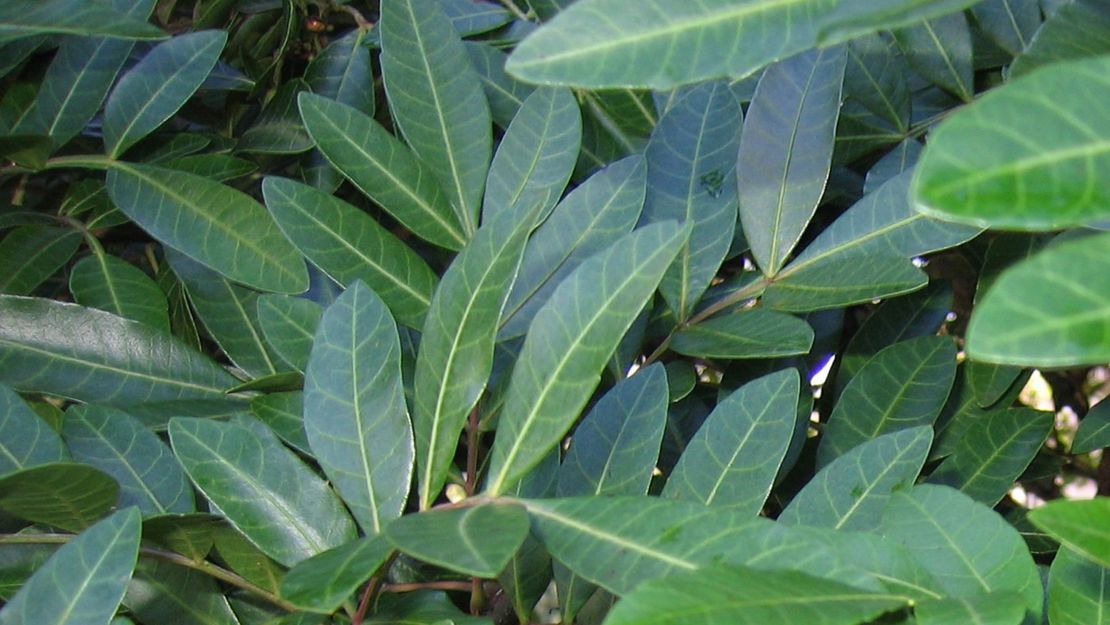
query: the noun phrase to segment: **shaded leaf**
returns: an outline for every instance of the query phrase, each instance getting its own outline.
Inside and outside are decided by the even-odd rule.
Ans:
[[[309,299],[276,294],[266,294],[259,297],[256,304],[258,322],[267,343],[282,360],[302,373],[307,365],[316,329],[323,314],[323,307]]]
[[[47,0],[40,2],[24,1],[5,2],[0,9],[0,43],[7,43],[12,40],[33,35],[49,34],[91,35],[127,39],[154,40],[166,38],[166,33],[142,19],[123,16],[112,8],[107,2],[83,0]]]
[[[120,489],[118,484],[108,475],[88,465],[68,462],[55,462],[24,469],[4,475],[0,480],[0,508],[7,514],[33,522],[49,525],[76,532],[84,530],[106,514],[118,501]]]
[[[302,561],[292,568],[281,581],[281,597],[302,609],[327,613],[335,611],[346,600],[386,562],[393,548],[383,535],[360,538],[354,542],[339,546]]]
[[[913,263],[900,256],[879,253],[873,256],[846,256],[834,257],[794,270],[788,269],[766,288],[763,301],[771,309],[792,312],[806,312],[836,308],[907,294],[928,285],[928,276]]]
[[[681,327],[675,334],[669,348],[678,353],[696,357],[737,359],[742,358],[763,358],[794,355],[808,353],[813,343],[814,336],[812,328],[803,320],[791,315],[764,309],[753,309],[711,318],[693,325]]]
[[[4,475],[12,472],[42,464],[65,460],[68,454],[62,440],[46,421],[40,417],[15,393],[4,385],[0,385],[0,475]]]
[[[0,264],[6,269],[0,280],[0,292],[13,295],[30,295],[40,285],[47,280],[66,264],[76,251],[82,240],[81,234],[77,230],[44,225],[26,225],[14,229],[0,241]]]
[[[115,256],[95,252],[79,261],[70,269],[69,288],[76,302],[84,306],[101,309],[127,319],[131,319],[168,333],[170,327],[167,298],[153,280],[139,268]]]
[[[972,13],[977,23],[990,39],[1012,55],[1017,55],[1025,50],[1041,25],[1041,12],[1036,0],[987,0],[971,7]],[[1012,64],[1009,71],[1013,71]]]
[[[969,384],[978,404],[982,407],[989,407],[995,405],[999,400],[1021,375],[1024,370],[1020,367],[997,365],[972,360],[967,362],[967,375]]]
[[[251,412],[270,428],[286,443],[304,454],[311,455],[311,451],[303,423],[303,393],[295,391],[260,395],[252,399],[250,405]]]
[[[192,513],[188,514],[170,514],[145,517],[143,524],[143,539],[157,545],[199,561],[206,558],[212,548],[215,534],[223,524],[222,518],[214,514],[202,513]]]
[[[242,152],[272,154],[295,154],[307,151],[315,144],[302,125],[298,111],[298,95],[309,90],[309,86],[303,79],[294,79],[281,85],[251,125],[239,135],[236,149]]]
[[[1016,78],[1043,66],[1058,62],[1102,55],[1110,53],[1110,16],[1107,12],[1108,5],[1106,0],[1076,0],[1062,4],[1055,13],[1047,15],[1048,19],[1039,28],[1023,53],[1018,56],[1010,67],[1009,77]]]
[[[1110,498],[1097,498],[1092,500],[1068,501],[1060,500],[1047,503],[1029,513],[1029,519],[1038,527],[1044,530],[1066,547],[1084,557],[1105,567],[1110,568],[1110,525],[1107,521],[1110,516]]]
[[[904,53],[909,64],[919,73],[935,84],[966,102],[970,102],[974,95],[974,75],[971,34],[967,19],[962,12],[951,14],[893,31],[895,40]]]
[[[1101,402],[1090,409],[1090,410],[1080,423],[1070,450],[1072,454],[1088,453],[1095,450],[1110,446],[1110,403]]]
[[[497,576],[506,565],[528,533],[528,518],[523,507],[513,504],[488,504],[455,509],[425,511],[393,521],[385,529],[385,536],[396,548],[422,560],[468,575],[490,578]]]
[[[240,625],[226,599],[214,579],[198,571],[155,559],[140,559],[122,603],[138,618],[147,623],[171,622],[186,625]]]
[[[310,62],[305,70],[305,78],[313,92],[354,108],[366,114],[372,114],[375,109],[374,80],[372,74],[370,51],[365,45],[367,31],[357,28],[333,41]]]
[[[903,57],[888,37],[874,34],[855,39],[847,45],[847,63],[845,71],[843,88],[844,96],[859,103],[898,133],[908,132],[911,107],[911,99],[906,77],[909,70]]]

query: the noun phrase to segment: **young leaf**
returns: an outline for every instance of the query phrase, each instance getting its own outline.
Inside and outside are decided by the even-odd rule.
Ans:
[[[67,263],[76,251],[81,242],[81,235],[77,230],[44,225],[25,225],[11,231],[0,243],[0,265],[5,267],[4,275],[0,279],[0,293],[15,295],[29,295]]]
[[[448,510],[431,510],[403,517],[392,522],[385,528],[385,537],[397,548],[417,558],[467,575],[489,578],[496,577],[506,565],[528,533],[528,518],[523,507],[515,504],[489,504]]]
[[[61,547],[35,573],[0,611],[0,625],[21,625],[29,623],[44,625],[93,625],[108,622],[115,613],[127,588],[136,564],[139,549],[141,520],[138,510],[129,508],[118,512],[100,522]]]
[[[175,114],[202,84],[215,65],[227,40],[227,32],[212,30],[179,35],[157,45],[123,76],[113,90],[105,107],[103,128],[106,151],[111,158],[116,158]]]
[[[292,568],[284,577],[281,584],[281,597],[302,609],[327,614],[333,612],[385,563],[393,551],[393,546],[381,535],[360,538],[356,541],[339,546],[302,561]]]
[[[754,258],[766,276],[773,276],[779,271],[806,229],[824,192],[830,170],[847,56],[843,46],[809,51],[772,65],[764,71],[749,109],[740,142],[737,169],[741,221]]]
[[[257,319],[267,343],[280,358],[298,371],[303,373],[307,365],[316,330],[323,314],[323,307],[310,299],[277,294],[264,294],[257,299]]]
[[[708,505],[726,506],[754,516],[759,514],[772,487],[794,432],[800,385],[798,373],[793,369],[786,369],[749,382],[720,401],[689,443],[667,481],[662,497],[691,500]]]
[[[1107,625],[1110,621],[1110,569],[1083,557],[1065,546],[1056,553],[1050,569],[1048,581],[1048,617],[1050,623],[1061,625]]]
[[[242,192],[199,176],[169,169],[117,161],[113,163],[107,175],[107,187],[113,201],[125,215],[158,240],[232,280],[265,291],[300,294],[308,287],[308,278],[303,259],[293,246],[282,234],[263,206]]]
[[[244,534],[267,555],[287,566],[354,539],[354,525],[339,500],[323,481],[261,424],[240,419],[226,423],[194,418],[173,418],[169,424],[169,433],[174,452],[195,485],[235,528]]]
[[[492,149],[491,123],[489,109],[483,91],[458,34],[437,3],[427,0],[385,0],[381,7],[382,74],[384,84],[394,117],[403,134],[416,153],[429,167],[446,192],[463,231],[468,237],[477,229],[478,215]]]
[[[1092,500],[1080,501],[1055,501],[1029,512],[1029,519],[1038,527],[1044,530],[1066,547],[1073,550],[1084,557],[1105,567],[1110,567],[1110,498],[1097,498]]]
[[[94,253],[78,261],[70,271],[69,286],[76,302],[84,306],[101,309],[127,319],[131,319],[167,333],[170,328],[167,299],[165,295],[153,280],[139,268],[115,256],[101,253]]]
[[[492,367],[498,322],[520,263],[526,241],[537,214],[534,206],[526,213],[507,210],[487,219],[447,270],[433,300],[423,331],[414,375],[413,422],[417,451],[420,509],[428,509],[438,495],[449,472],[463,426],[486,386]]]
[[[68,456],[66,449],[57,433],[10,389],[0,383],[0,475],[43,464],[65,460]]]
[[[309,444],[325,473],[336,486],[366,534],[379,534],[386,522],[401,515],[408,493],[413,467],[413,436],[401,384],[400,347],[396,326],[383,301],[365,284],[356,281],[325,312],[318,328],[306,372],[304,422]]]
[[[105,473],[88,465],[69,462],[54,462],[20,470],[0,477],[0,506],[7,514],[33,522],[52,526],[76,532],[83,530],[104,516],[117,503],[120,489],[115,480]]]
[[[809,352],[814,340],[813,330],[805,321],[794,316],[766,309],[753,309],[712,318],[694,325],[682,327],[675,335],[669,348],[678,353],[696,357],[737,359],[744,358],[764,358],[804,354]]]
[[[663,273],[688,238],[690,226],[680,227],[671,221],[644,227],[620,239],[606,250],[591,257],[563,281],[534,319],[513,373],[492,454],[488,492],[494,495],[502,493],[540,460],[570,427],[600,379],[600,371],[659,283]]]
[[[143,19],[122,15],[102,0],[46,0],[39,2],[28,0],[16,0],[0,5],[0,43],[40,34],[91,35],[124,39],[154,40],[166,38],[167,34]]]

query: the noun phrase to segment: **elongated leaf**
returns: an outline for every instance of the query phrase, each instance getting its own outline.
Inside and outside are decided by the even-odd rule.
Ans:
[[[158,45],[145,55],[141,61],[128,71],[114,88],[105,107],[104,118],[104,134],[106,150],[110,157],[116,158],[175,114],[201,85],[215,65],[227,40],[227,32],[214,30],[178,35]]]
[[[81,242],[81,234],[75,230],[44,225],[26,225],[13,230],[0,241],[0,262],[5,268],[5,273],[0,279],[0,293],[15,295],[30,295],[35,289],[58,271],[73,256]]]
[[[1017,55],[1026,49],[1034,35],[1041,25],[1040,8],[1035,0],[987,0],[972,7],[972,12],[978,25],[992,41],[1013,55]]]
[[[917,167],[912,192],[917,208],[925,214],[965,223],[1020,230],[1051,230],[1072,225],[1081,225],[1110,217],[1110,191],[1101,183],[1110,171],[1110,151],[1104,138],[1110,134],[1110,119],[1085,114],[1095,103],[1110,99],[1110,58],[1103,57],[1057,64],[1038,73],[1014,80],[990,92],[936,127]],[[1007,128],[998,126],[997,121],[1017,115],[1033,115],[1039,122],[1016,140]],[[1048,94],[1071,93],[1071,98],[1050,98]]]
[[[508,55],[485,42],[464,41],[467,52],[477,72],[487,98],[493,120],[500,128],[507,128],[528,96],[535,89],[532,85],[516,80],[505,73],[504,66]]]
[[[526,241],[537,214],[535,205],[526,214],[508,209],[487,220],[447,270],[433,300],[422,334],[414,378],[413,420],[419,469],[420,509],[428,509],[438,495],[449,472],[463,426],[485,388],[492,369],[497,326],[523,254]]]
[[[308,84],[303,79],[294,79],[282,85],[268,102],[250,127],[243,131],[236,146],[237,150],[244,152],[270,154],[295,154],[307,151],[313,147],[314,143],[303,127],[298,111],[298,95],[309,90]]]
[[[498,147],[488,174],[482,206],[482,221],[488,221],[501,212],[508,211],[523,215],[538,209],[541,216],[546,216],[559,200],[577,161],[581,141],[582,125],[578,105],[571,92],[565,89],[537,89],[528,97],[508,128]]]
[[[648,167],[647,190],[641,223],[653,223],[668,220],[688,221],[693,224],[690,238],[661,282],[660,290],[679,322],[687,317],[716,273],[730,246],[737,220],[736,203],[736,162],[741,130],[742,112],[727,83],[720,81],[697,86],[690,89],[664,114],[653,132],[645,152]]]
[[[524,334],[535,315],[561,281],[584,260],[632,230],[640,215],[644,201],[646,170],[643,156],[631,156],[616,162],[596,173],[570,193],[556,207],[549,218],[539,227],[529,241],[516,279],[502,315],[502,328],[499,338],[503,340]]]
[[[330,613],[334,611],[346,600],[385,563],[393,549],[383,535],[364,538],[336,547],[300,562],[284,576],[281,586],[281,596],[298,607],[306,610]]]
[[[385,528],[385,535],[395,547],[422,560],[472,576],[492,578],[501,572],[528,533],[528,518],[523,507],[515,504],[504,505],[490,504],[457,509],[424,511],[419,514],[406,516],[391,523]]]
[[[232,188],[192,174],[146,165],[114,162],[107,175],[107,187],[113,201],[123,213],[158,240],[232,280],[261,290],[288,293],[300,293],[309,286],[303,259],[294,247],[281,233],[263,206],[249,196]]]
[[[277,593],[283,572],[281,565],[266,555],[245,536],[235,528],[224,525],[216,529],[213,535],[215,553],[232,570],[247,580],[270,592]]]
[[[1020,625],[1027,613],[1018,596],[1011,592],[1002,591],[959,599],[949,598],[921,602],[914,610],[918,625],[961,625],[965,623],[975,623],[979,625]]]
[[[0,479],[0,506],[7,514],[33,522],[45,524],[76,532],[80,531],[91,525],[103,516],[117,503],[120,489],[118,484],[108,475],[88,465],[68,462],[56,462],[36,466],[7,474]]]
[[[1011,489],[1014,483],[1034,459],[1054,425],[1055,413],[1025,409],[991,410],[964,430],[954,451],[930,476],[930,482],[947,485],[960,490],[974,499],[993,506]]]
[[[297,450],[307,455],[312,455],[303,423],[303,392],[295,391],[293,392],[273,393],[265,395],[260,395],[252,399],[250,405],[251,412],[277,434],[283,441]]]
[[[0,475],[39,465],[66,459],[68,454],[58,434],[15,393],[6,386],[0,384]]]
[[[76,302],[84,306],[101,309],[127,319],[133,320],[168,333],[170,327],[167,298],[157,284],[139,268],[117,257],[106,254],[95,253],[78,261],[70,271],[69,286]]]
[[[899,133],[905,133],[909,127],[911,105],[906,76],[909,70],[903,57],[888,38],[876,34],[857,38],[847,45],[847,63],[844,76],[843,92],[845,97],[859,103]]]
[[[319,478],[259,422],[255,428],[243,419],[227,423],[191,418],[175,418],[170,421],[169,432],[174,452],[195,485],[226,519],[267,555],[287,566],[354,538],[355,528],[339,500],[323,481]]]
[[[1092,408],[1080,423],[1071,447],[1071,453],[1075,454],[1088,453],[1094,450],[1110,446],[1110,403],[1101,402]]]
[[[458,35],[438,4],[428,0],[386,0],[381,7],[382,70],[384,83],[394,117],[403,134],[415,151],[428,166],[444,189],[464,233],[469,236],[476,230],[480,205],[492,149],[491,123],[488,105],[476,74]]]
[[[681,328],[675,335],[669,347],[675,352],[696,357],[721,358],[761,358],[802,354],[809,352],[814,340],[813,329],[804,321],[794,316],[765,309],[755,309],[712,318],[694,325]]]
[[[882,514],[893,492],[912,485],[924,463],[933,439],[932,427],[920,426],[883,435],[861,444],[824,467],[795,497],[779,516],[779,522],[840,530],[869,531],[879,527]]]
[[[847,56],[843,46],[809,51],[772,65],[763,73],[749,109],[740,143],[737,169],[741,221],[754,257],[765,275],[773,276],[781,269],[812,217],[823,194],[830,170]]]
[[[368,534],[378,534],[387,521],[400,515],[405,503],[413,469],[414,454],[412,432],[401,384],[400,347],[396,326],[383,301],[368,287],[356,280],[325,312],[317,332],[306,372],[304,422],[310,446],[329,479],[334,483],[363,529]]]
[[[797,370],[786,369],[749,382],[720,401],[690,442],[671,474],[663,491],[663,497],[696,501],[709,505],[726,506],[754,516],[759,514],[771,489],[794,432],[800,384]]]
[[[772,309],[796,313],[838,308],[903,295],[925,287],[929,277],[912,262],[900,256],[880,253],[871,256],[843,256],[833,257],[793,270],[789,268],[765,289],[763,302]]]
[[[45,0],[41,2],[28,0],[13,0],[0,6],[0,44],[19,38],[42,34],[92,35],[125,39],[155,40],[166,38],[167,34],[140,18],[126,17],[114,10],[110,4],[101,0]]]
[[[830,417],[818,451],[818,461],[823,467],[852,448],[881,434],[933,423],[941,411],[952,387],[956,371],[956,348],[950,338],[926,336],[895,344],[883,350],[864,366],[843,392]]]
[[[1038,527],[1046,531],[1063,545],[1075,551],[1084,557],[1105,567],[1110,567],[1110,525],[1107,521],[1110,517],[1110,498],[1101,497],[1092,500],[1080,501],[1055,501],[1029,512],[1029,519]]]
[[[358,280],[364,281],[384,300],[400,323],[415,327],[422,323],[438,279],[424,260],[367,214],[323,191],[285,178],[267,177],[263,184],[263,191],[267,206],[284,233],[312,262],[341,284],[349,285]]]
[[[894,31],[895,40],[903,51],[911,67],[935,84],[966,102],[970,102],[974,94],[974,75],[971,34],[967,19],[963,13],[954,13]]]
[[[1048,584],[1048,612],[1049,622],[1055,625],[1107,625],[1110,621],[1110,575],[1107,568],[1087,559],[1065,547],[1058,551],[1051,565]]]
[[[649,582],[617,604],[605,622],[610,625],[662,625],[667,623],[694,622],[710,625],[764,625],[770,623],[804,622],[819,625],[848,625],[864,622],[908,603],[907,597],[886,593],[869,593],[852,586],[792,571],[761,571],[737,567],[713,566],[696,572],[675,574],[664,580]]]
[[[67,410],[62,429],[68,448],[76,461],[91,465],[111,476],[120,484],[119,507],[136,506],[145,515],[194,512],[196,508],[192,489],[177,461],[163,442],[134,417],[120,410],[94,405],[81,405]]]
[[[140,323],[120,318],[105,312],[43,299],[0,296],[0,317],[6,322],[0,326],[0,381],[18,390],[49,393],[82,401],[124,406],[142,402],[187,399],[222,399],[224,389],[234,384],[234,379],[217,364],[168,335]]]
[[[1060,366],[1104,362],[1110,355],[1110,305],[1104,295],[1110,287],[1110,234],[1099,234],[1053,246],[1003,272],[976,308],[969,324],[967,350],[972,358],[988,362],[1029,366]],[[1042,285],[1047,283],[1054,284],[1052,297],[1019,300],[1018,295],[1034,284]]]
[[[487,491],[495,495],[503,492],[539,461],[570,427],[599,381],[601,369],[654,290],[688,236],[690,228],[664,222],[638,229],[583,263],[559,285],[549,301],[536,315],[514,370],[493,450]]]
[[[358,188],[414,233],[428,241],[452,250],[460,249],[467,239],[442,189],[427,166],[417,159],[407,147],[372,119],[354,108],[311,94],[302,94],[298,99],[302,118],[306,128],[325,157]]]
[[[131,508],[115,513],[64,545],[41,567],[0,611],[0,625],[19,625],[30,623],[45,625],[99,625],[108,622],[115,613],[126,590],[137,560],[140,536],[140,514],[136,509]]]
[[[1110,53],[1110,14],[1106,13],[1110,5],[1106,0],[1076,0],[1062,5],[1055,13],[1051,14],[1034,36],[1023,53],[1018,56],[1010,68],[1009,77],[1014,78],[1026,74],[1040,67],[1058,62],[1102,55]]]
[[[370,51],[365,45],[367,32],[357,27],[345,35],[334,40],[309,63],[305,70],[305,78],[313,92],[354,108],[369,115],[374,113],[375,107],[374,82],[372,74]]]
[[[883,516],[881,532],[886,536],[904,545],[921,565],[933,575],[951,598],[964,598],[997,591],[1010,591],[1020,595],[1025,608],[1039,619],[1042,609],[1043,590],[1039,575],[1023,539],[1014,528],[989,508],[948,487],[933,485],[919,485],[910,490],[895,493]]]
[[[155,559],[140,559],[122,602],[137,618],[145,622],[172,622],[184,625],[240,625],[238,620],[214,579],[198,571]]]
[[[297,370],[303,372],[307,365],[316,330],[323,313],[323,308],[312,300],[284,295],[266,294],[258,298],[257,305],[258,322],[268,344],[281,359]]]

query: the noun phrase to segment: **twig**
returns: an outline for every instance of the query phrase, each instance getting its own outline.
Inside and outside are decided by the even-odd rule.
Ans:
[[[396,593],[402,593],[411,592],[428,589],[454,591],[471,591],[471,582],[467,581],[434,581],[432,582],[398,583],[394,584],[384,584],[382,588],[382,592]]]

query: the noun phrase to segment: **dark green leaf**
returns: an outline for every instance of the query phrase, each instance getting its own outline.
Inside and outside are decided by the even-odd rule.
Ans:
[[[464,45],[476,70],[488,100],[493,121],[502,128],[507,128],[528,96],[533,90],[534,86],[516,80],[505,73],[504,68],[507,55],[490,45],[480,42],[465,41]]]
[[[140,559],[122,602],[134,615],[145,623],[172,623],[184,625],[240,625],[227,601],[214,579],[198,571],[155,559]]]
[[[213,514],[199,513],[171,514],[148,517],[143,521],[143,539],[157,545],[199,561],[207,557],[213,545],[214,535],[223,525],[222,518]]]
[[[1034,510],[1029,513],[1029,519],[1038,527],[1046,531],[1064,545],[1086,558],[1106,567],[1110,567],[1110,505],[1110,498],[1101,497],[1092,500],[1080,501],[1054,501]]]
[[[250,408],[252,413],[273,430],[282,440],[302,453],[312,455],[303,423],[303,392],[284,392],[257,396],[251,400]]]
[[[963,13],[954,13],[894,31],[894,38],[905,54],[910,65],[919,73],[941,88],[967,102],[971,101],[974,95],[974,76],[971,34],[967,19]]]
[[[302,125],[298,111],[298,95],[309,90],[309,86],[304,80],[296,79],[283,84],[272,97],[251,126],[242,133],[236,146],[238,151],[269,154],[294,154],[304,152],[312,148],[314,144]]]
[[[1075,0],[1063,4],[1056,13],[1051,15],[1037,31],[1024,52],[1017,57],[1011,66],[1009,76],[1013,78],[1026,74],[1040,67],[1062,61],[1110,54],[1110,16],[1107,12],[1108,5],[1106,0]]]
[[[386,562],[393,548],[382,535],[364,538],[336,547],[300,562],[289,571],[282,580],[281,597],[302,609],[324,613],[332,613],[345,601]]]
[[[1107,568],[1087,559],[1066,547],[1060,549],[1053,560],[1049,575],[1048,588],[1048,619],[1054,625],[1107,625],[1110,621],[1110,572]]]
[[[1070,451],[1074,454],[1088,453],[1095,450],[1110,446],[1110,402],[1103,401],[1091,408],[1078,427]]]
[[[214,532],[214,548],[219,558],[232,570],[250,582],[271,593],[277,593],[284,571],[281,565],[266,555],[245,536],[234,528],[223,525]]]
[[[68,454],[58,434],[15,393],[4,385],[0,385],[0,475],[39,465],[67,459]]]
[[[118,484],[108,475],[88,465],[65,462],[58,462],[39,465],[7,474],[0,479],[0,508],[7,514],[33,522],[57,527],[75,532],[83,530],[105,515],[118,502],[120,489]]]
[[[4,273],[0,280],[0,292],[15,295],[29,295],[67,263],[76,251],[82,240],[81,234],[77,230],[44,225],[26,225],[12,230],[0,243],[0,266],[4,266]]]
[[[101,0],[13,0],[0,6],[0,43],[6,43],[19,38],[42,34],[92,35],[125,39],[155,40],[165,38],[167,34],[140,18],[126,17],[113,9],[108,3]]]
[[[224,182],[249,175],[257,171],[258,167],[251,161],[225,154],[200,154],[182,157],[164,162],[165,167],[205,177],[218,182]]]
[[[385,535],[393,546],[417,558],[467,575],[490,578],[497,576],[506,565],[528,533],[528,518],[523,507],[513,504],[488,504],[456,509],[425,511],[415,515],[409,515],[394,521],[385,527]]]
[[[967,373],[968,381],[979,405],[985,408],[996,404],[999,400],[1021,375],[1023,370],[1021,367],[997,365],[975,361],[967,361]]]
[[[460,611],[449,597],[444,592],[427,590],[399,595],[384,596],[379,600],[375,615],[364,622],[370,625],[491,625],[492,621],[485,617],[472,617]]]
[[[320,305],[309,299],[276,294],[266,294],[258,298],[257,303],[258,322],[267,342],[274,352],[285,362],[303,373],[307,365],[316,329],[324,312]]]
[[[753,309],[713,318],[693,325],[682,327],[675,335],[669,347],[675,352],[691,356],[707,358],[763,358],[804,354],[810,351],[814,337],[812,328],[802,319],[786,314],[764,309]]]
[[[907,76],[909,70],[902,55],[888,38],[875,34],[858,38],[848,44],[848,57],[843,86],[844,96],[860,104],[898,133],[905,133],[909,128],[911,105]]]
[[[372,74],[370,51],[364,44],[368,33],[362,29],[355,28],[345,35],[336,39],[311,61],[305,71],[305,78],[314,93],[347,105],[367,114],[373,114],[375,109],[374,78]]]
[[[913,263],[901,257],[878,252],[872,256],[836,256],[793,270],[788,268],[766,288],[763,301],[769,308],[791,312],[806,312],[843,307],[910,293],[928,285],[928,276]]]
[[[127,319],[131,319],[168,333],[170,327],[167,299],[154,281],[139,268],[115,256],[95,252],[77,262],[70,271],[69,286],[76,302],[84,306],[101,309]]]
[[[889,151],[874,165],[869,169],[865,180],[864,189],[865,194],[872,192],[886,182],[900,174],[914,167],[923,149],[923,144],[915,138],[907,138]]]
[[[972,13],[979,26],[991,40],[1013,55],[1017,55],[1027,48],[1034,35],[1041,25],[1041,12],[1036,0],[987,0],[972,7]],[[1013,72],[1013,65],[1009,70]]]
[[[484,33],[506,24],[514,19],[512,15],[506,8],[495,3],[482,0],[437,0],[461,37]]]

